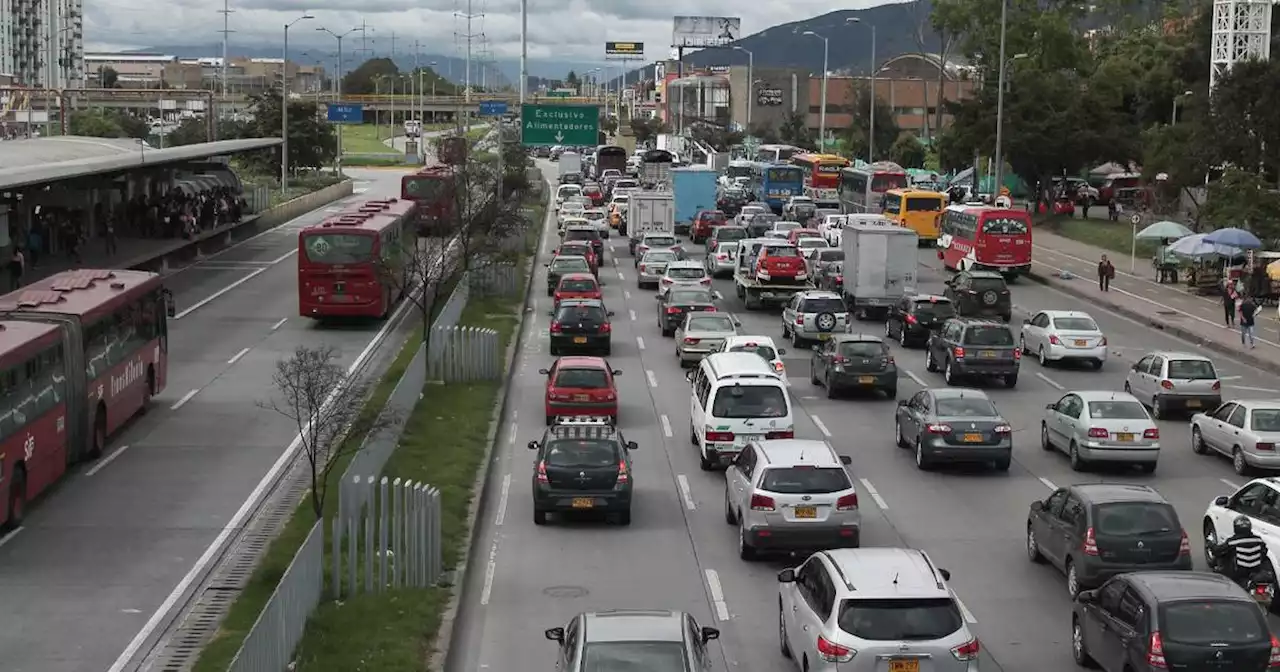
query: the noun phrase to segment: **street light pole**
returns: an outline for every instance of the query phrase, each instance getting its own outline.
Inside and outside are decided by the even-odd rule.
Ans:
[[[868,163],[873,163],[875,154],[875,129],[877,100],[876,77],[878,66],[876,56],[877,28],[873,23],[865,22],[871,29],[869,87],[868,104],[869,108],[868,153]],[[851,17],[846,19],[846,23],[864,23],[859,17]]]
[[[998,87],[997,98],[996,140],[994,163],[994,174],[995,180],[993,185],[992,202],[999,198],[1001,190],[1003,175],[1003,113],[1006,79],[1007,64],[1006,59],[1006,43],[1008,0],[1002,0],[1001,6]],[[976,174],[975,184],[979,183]],[[974,191],[981,193],[979,188]]]
[[[284,25],[283,46],[281,76],[282,87],[281,96],[281,132],[282,136],[281,153],[281,177],[280,181],[282,194],[287,192],[288,172],[288,112],[287,108],[289,100],[288,55],[288,40],[289,28],[300,21],[315,18],[309,14],[305,14],[293,21]]]
[[[343,57],[343,39],[350,34],[357,32],[364,33],[364,27],[358,26],[340,34],[323,27],[318,27],[316,31],[326,33],[334,37],[337,42],[337,67],[334,77],[334,104],[340,104],[342,99],[342,83],[344,62]],[[340,174],[343,149],[343,124],[339,123],[336,130],[337,145],[335,163],[336,172]]]
[[[1171,119],[1171,125],[1176,125],[1178,118],[1178,104],[1180,99],[1194,95],[1192,91],[1185,91],[1184,93],[1173,98],[1173,109]]]
[[[752,112],[755,105],[754,96],[754,88],[755,84],[754,77],[754,59],[753,52],[742,47],[734,45],[732,49],[744,52],[748,55],[748,70],[747,77],[748,81],[747,94],[747,107],[746,120],[747,132],[750,132],[752,120]]]
[[[824,51],[823,70],[821,82],[822,89],[820,95],[820,125],[819,152],[824,151],[826,138],[826,121],[829,62],[829,39],[818,34],[812,31],[806,31],[802,34],[816,37],[822,40],[824,45]]]

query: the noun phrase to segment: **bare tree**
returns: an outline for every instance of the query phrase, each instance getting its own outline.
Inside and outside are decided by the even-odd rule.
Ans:
[[[259,406],[282,415],[294,423],[310,468],[310,500],[317,520],[323,516],[325,499],[332,472],[343,456],[360,448],[347,437],[365,436],[391,420],[382,412],[364,412],[363,403],[366,398],[367,385],[351,378],[339,363],[337,350],[327,346],[316,348],[298,346],[292,356],[278,361],[272,379],[278,398],[259,402]]]

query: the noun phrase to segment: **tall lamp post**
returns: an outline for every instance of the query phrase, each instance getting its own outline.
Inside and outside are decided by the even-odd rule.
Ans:
[[[746,53],[748,57],[748,67],[747,78],[748,82],[747,93],[747,102],[746,121],[747,131],[750,132],[752,120],[752,111],[755,105],[754,96],[754,59],[753,52],[742,47],[734,45],[732,49]]]
[[[1004,98],[1006,86],[1006,72],[1012,62],[1016,60],[1020,60],[1028,57],[1027,53],[1018,53],[1007,59],[1004,56],[1004,24],[1002,20],[1001,45],[1001,59],[998,80],[999,90],[997,94],[996,143],[994,162],[994,179],[992,197],[992,203],[1000,197],[1003,181],[1003,120]],[[977,177],[975,173],[975,185],[978,185]],[[981,189],[975,189],[975,193],[979,193]]]
[[[1174,97],[1172,102],[1173,106],[1171,118],[1171,125],[1176,125],[1178,118],[1178,109],[1179,101],[1184,98],[1195,95],[1193,91],[1188,90]]]
[[[878,64],[876,58],[876,51],[877,35],[876,26],[869,22],[865,22],[870,27],[872,35],[870,47],[869,102],[868,163],[874,163],[876,106],[876,76],[878,69]],[[846,19],[846,23],[864,23],[859,17],[851,17]]]
[[[340,34],[323,27],[318,27],[316,31],[327,33],[337,40],[337,64],[334,79],[334,102],[341,104],[343,69],[343,51],[342,42],[345,37],[356,32],[364,32],[364,27],[356,27]],[[343,142],[343,124],[337,124],[337,146],[335,162],[336,171],[341,174],[341,162]]]
[[[288,118],[287,107],[289,100],[288,56],[288,36],[290,27],[303,20],[314,19],[312,15],[304,14],[291,22],[284,24],[284,33],[281,76],[282,85],[281,100],[281,128],[282,134],[281,157],[281,192],[285,194],[287,190],[288,172]]]
[[[829,39],[812,31],[804,31],[802,35],[815,37],[822,40],[824,47],[824,51],[823,70],[821,82],[820,105],[820,114],[819,151],[825,151],[826,136],[826,119],[829,61]]]

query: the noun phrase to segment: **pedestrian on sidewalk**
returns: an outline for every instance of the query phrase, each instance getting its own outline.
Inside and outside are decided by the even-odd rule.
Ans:
[[[1240,328],[1242,346],[1247,345],[1248,348],[1252,349],[1256,347],[1255,338],[1255,315],[1257,310],[1257,306],[1249,295],[1245,294],[1242,298],[1239,308]]]
[[[1110,284],[1114,277],[1116,272],[1114,266],[1107,256],[1103,254],[1097,268],[1099,286],[1100,290],[1105,292],[1109,291]]]
[[[1235,324],[1236,304],[1237,296],[1234,290],[1234,286],[1230,278],[1223,278],[1221,285],[1222,299],[1224,312],[1225,327],[1232,328]]]

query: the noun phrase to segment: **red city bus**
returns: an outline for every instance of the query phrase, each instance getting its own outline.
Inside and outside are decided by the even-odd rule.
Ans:
[[[850,165],[850,161],[843,157],[836,155],[808,153],[794,155],[789,162],[805,170],[805,187],[821,190],[829,190],[833,192],[831,197],[823,200],[836,200],[834,193],[838,187],[842,170]]]
[[[414,244],[408,237],[419,205],[413,201],[394,199],[373,200],[299,231],[298,278],[300,315],[313,318],[356,317],[387,317],[406,286],[407,263]]]
[[[21,524],[28,502],[43,493],[76,462],[103,454],[108,438],[148,405],[164,388],[167,377],[167,320],[173,313],[172,295],[164,288],[159,275],[142,271],[87,269],[59,273],[0,297],[0,310],[6,318],[0,324],[0,516],[0,521],[13,528]]]
[[[418,236],[446,236],[455,205],[455,197],[454,193],[455,175],[453,168],[447,165],[438,164],[426,167],[413,174],[403,176],[401,180],[401,199],[418,203],[417,218]]]
[[[939,216],[938,256],[947,270],[994,270],[1012,276],[1030,272],[1032,254],[1031,216],[1024,210],[997,208],[986,205],[949,205]]]

